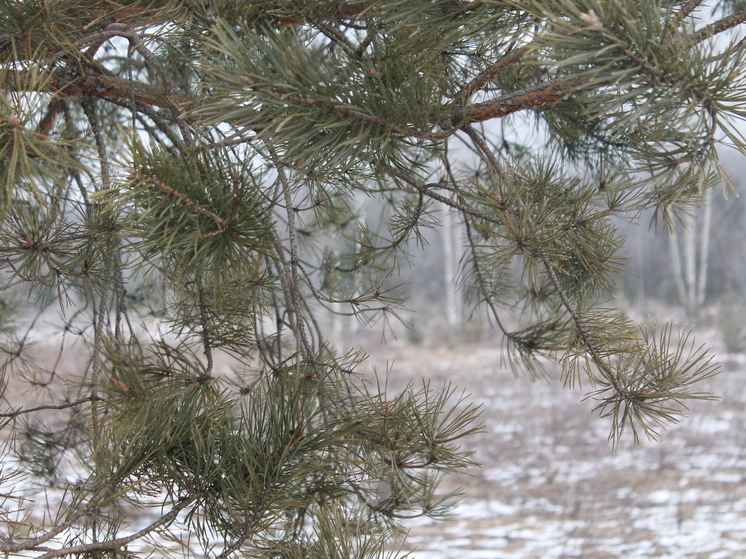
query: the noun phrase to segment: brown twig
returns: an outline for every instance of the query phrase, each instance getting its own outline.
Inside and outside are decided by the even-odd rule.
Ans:
[[[49,136],[58,115],[64,111],[65,105],[64,99],[56,97],[49,101],[45,115],[40,121],[37,127],[37,133],[41,136]]]
[[[134,533],[124,537],[103,541],[71,546],[48,551],[35,559],[51,559],[71,555],[80,555],[98,551],[111,550],[122,547],[131,542],[139,539],[159,528],[171,522],[177,517],[180,512],[195,500],[200,497],[201,493],[194,493],[180,499],[173,509],[142,529]]]
[[[704,2],[704,0],[689,0],[680,10],[674,17],[671,21],[669,31],[670,32],[682,25],[682,24],[686,18]]]
[[[549,110],[581,89],[587,84],[587,80],[576,78],[561,79],[541,84],[504,95],[492,100],[476,104],[470,107],[465,111],[460,108],[455,110],[450,119],[450,127],[460,127],[465,123],[481,122],[497,118],[501,118],[516,112],[530,109],[539,110]]]
[[[456,94],[455,98],[463,103],[468,101],[473,95],[507,68],[516,63],[528,52],[528,48],[524,46],[512,52],[507,53],[479,74],[468,84],[460,91]]]
[[[32,408],[19,409],[15,411],[0,414],[0,418],[14,418],[24,414],[26,414],[44,410],[62,410],[78,406],[93,401],[94,397],[92,394],[90,397],[83,398],[69,403],[56,405],[43,405]],[[97,401],[103,401],[105,400],[97,396],[96,395]]]
[[[178,114],[186,103],[187,99],[177,92],[165,93],[162,88],[150,84],[98,72],[91,70],[82,75],[71,73],[67,70],[61,69],[52,72],[44,82],[40,84],[35,82],[27,72],[22,70],[8,70],[3,85],[7,89],[19,91],[34,91],[65,95],[72,97],[81,98],[88,96],[106,99],[129,100],[139,104],[156,106],[174,111]]]
[[[697,43],[701,42],[715,35],[737,26],[746,21],[746,8],[706,26],[696,32],[693,37],[694,42]]]
[[[131,180],[133,180],[147,183],[170,195],[177,199],[179,203],[200,215],[209,219],[222,228],[218,233],[225,232],[229,227],[229,222],[207,209],[202,207],[196,202],[175,188],[168,185],[159,180],[133,168],[129,168],[128,171]]]

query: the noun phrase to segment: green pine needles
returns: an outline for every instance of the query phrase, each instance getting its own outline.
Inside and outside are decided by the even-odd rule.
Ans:
[[[716,147],[746,148],[741,122],[746,116],[746,52],[736,30],[746,19],[743,3],[690,0],[25,0],[0,2],[0,271],[2,283],[3,458],[0,551],[7,555],[121,557],[168,553],[187,556],[344,559],[395,556],[391,543],[408,517],[446,515],[455,501],[437,491],[443,475],[473,465],[462,439],[478,429],[478,410],[450,387],[410,386],[397,395],[363,381],[357,372],[363,353],[333,350],[324,324],[329,312],[355,315],[364,322],[392,318],[407,303],[396,297],[399,267],[448,207],[466,239],[459,277],[475,304],[487,309],[515,370],[560,375],[568,386],[586,382],[616,442],[625,431],[652,436],[679,417],[688,398],[704,398],[695,384],[718,371],[710,357],[669,326],[641,330],[610,304],[623,243],[615,225],[651,209],[661,227],[671,227],[724,179]],[[42,341],[57,348],[50,363],[35,360],[32,339],[49,322],[60,326]],[[699,16],[713,13],[722,19],[707,24]]]

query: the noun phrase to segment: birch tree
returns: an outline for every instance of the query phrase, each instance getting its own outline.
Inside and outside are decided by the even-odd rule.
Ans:
[[[563,384],[587,386],[615,442],[625,433],[650,436],[679,417],[686,399],[702,397],[695,384],[718,369],[706,353],[669,328],[638,327],[608,304],[623,242],[612,221],[653,208],[663,223],[702,203],[718,176],[716,146],[723,142],[743,151],[744,49],[737,33],[746,11],[732,2],[714,23],[701,24],[696,11],[714,6],[699,0],[20,0],[0,2],[0,252],[4,294],[18,293],[37,318],[27,325],[3,306],[4,431],[0,549],[7,556],[133,556],[166,546],[172,554],[218,557],[383,557],[406,518],[443,515],[454,502],[437,491],[442,476],[472,464],[460,443],[477,425],[475,408],[460,400],[454,388],[415,385],[395,395],[357,377],[361,351],[338,352],[327,343],[318,313],[339,307],[363,321],[393,319],[405,304],[389,291],[409,250],[437,220],[437,203],[450,207],[465,230],[467,257],[459,264],[479,303],[487,308],[516,369],[537,375],[552,360]],[[59,312],[58,363],[43,368],[32,359],[30,336],[54,312]],[[356,197],[375,198],[388,212],[375,228],[354,212]],[[538,130],[531,142],[495,135],[496,123],[525,122]],[[473,166],[455,165],[456,142],[477,155]],[[36,399],[28,405],[6,389],[13,384]],[[70,354],[88,361],[80,368],[63,365]],[[232,372],[217,367],[225,354],[235,362]],[[508,328],[508,311],[521,318],[518,328]],[[52,413],[66,414],[63,424],[52,424]]]
[[[695,214],[690,213],[682,217],[678,223],[673,225],[669,234],[669,242],[672,270],[679,298],[689,315],[696,316],[705,302],[710,245],[710,234],[712,223],[712,191],[704,194],[700,211]]]
[[[443,269],[444,275],[446,318],[448,326],[452,336],[457,336],[461,325],[461,302],[460,295],[457,289],[457,267],[460,257],[461,247],[458,242],[459,236],[459,225],[453,217],[454,209],[444,202],[440,202],[440,210],[442,214]]]

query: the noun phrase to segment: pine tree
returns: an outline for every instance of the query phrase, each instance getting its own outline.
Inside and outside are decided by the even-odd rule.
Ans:
[[[445,204],[465,232],[467,257],[461,264],[462,284],[489,313],[516,369],[544,375],[543,363],[557,362],[565,384],[589,383],[615,442],[625,429],[649,436],[679,416],[687,399],[702,397],[694,385],[718,367],[670,326],[638,329],[610,300],[623,244],[614,224],[653,208],[658,223],[667,228],[702,202],[722,177],[715,148],[724,143],[743,151],[744,47],[731,33],[746,19],[741,2],[723,2],[716,22],[705,24],[696,16],[715,7],[699,0],[8,0],[0,3],[0,190],[4,397],[1,552],[39,557],[136,555],[161,544],[184,555],[335,558],[384,556],[402,518],[445,515],[454,501],[436,492],[443,475],[471,465],[461,439],[478,428],[478,412],[449,387],[411,386],[399,394],[387,394],[384,381],[365,385],[356,373],[362,353],[339,353],[327,342],[318,318],[331,309],[365,321],[392,318],[405,303],[392,295],[399,267]],[[85,356],[80,370],[35,363],[30,342],[37,327],[55,311],[61,318],[59,355]],[[360,200],[375,200],[384,209],[381,220],[363,217]],[[536,127],[532,144],[516,140],[525,125]],[[236,365],[228,373],[215,364],[228,354]],[[32,306],[35,319],[22,329],[20,316]],[[147,525],[132,523],[144,509],[151,515]]]

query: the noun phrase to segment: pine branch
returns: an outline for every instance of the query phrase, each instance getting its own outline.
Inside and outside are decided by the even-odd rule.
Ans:
[[[13,91],[36,91],[42,93],[49,93],[76,98],[91,97],[117,101],[128,101],[148,106],[154,106],[171,110],[178,114],[188,101],[183,95],[177,92],[166,93],[161,87],[112,75],[104,74],[89,69],[82,75],[71,73],[67,70],[60,69],[52,71],[44,82],[38,83],[32,80],[32,76],[27,71],[17,70],[6,70],[3,85],[6,89]]]
[[[718,34],[733,28],[745,22],[746,22],[746,8],[713,23],[709,24],[695,33],[692,40],[696,43],[704,41]]]
[[[549,110],[558,104],[589,85],[589,80],[578,78],[561,78],[551,82],[539,84],[519,91],[503,95],[495,99],[471,105],[466,111],[462,109],[456,109],[448,122],[451,127],[460,128],[465,123],[481,122],[504,117],[517,112],[527,110]]]
[[[173,197],[182,205],[190,209],[196,213],[216,223],[221,228],[215,231],[203,234],[203,238],[205,238],[223,233],[229,229],[230,225],[229,221],[219,216],[213,212],[201,206],[196,202],[175,188],[168,185],[159,180],[133,168],[129,168],[127,171],[131,180],[149,184]]]
[[[305,325],[300,311],[301,303],[300,282],[298,272],[299,263],[298,254],[298,249],[295,230],[295,218],[289,182],[285,172],[284,166],[280,163],[276,153],[272,147],[267,145],[268,150],[277,171],[279,184],[284,198],[291,255],[289,266],[289,276],[287,280],[288,298],[293,304],[288,309],[292,311],[291,318],[294,322],[298,348],[303,354],[305,359],[309,362],[313,360],[313,352],[308,342],[305,332]]]
[[[199,492],[195,492],[190,495],[182,497],[179,501],[170,511],[140,530],[128,536],[108,540],[77,545],[51,550],[37,557],[36,559],[52,559],[72,555],[78,555],[109,550],[115,550],[140,539],[161,527],[170,524],[177,517],[180,512],[203,495]],[[37,548],[29,548],[33,551]]]
[[[94,397],[94,395],[63,404],[55,405],[43,405],[30,408],[20,408],[12,412],[0,413],[0,418],[15,418],[22,415],[44,410],[61,410],[73,408],[82,405],[82,404],[91,402]],[[102,398],[96,396],[100,402],[106,401]]]
[[[689,15],[701,5],[705,0],[688,0],[688,2],[676,13],[675,17],[671,20],[670,27],[671,31],[681,26]]]
[[[512,65],[518,63],[531,49],[527,46],[523,46],[512,52],[511,50],[495,62],[482,71],[455,95],[456,99],[463,103],[467,102],[476,92],[484,88],[487,84]]]
[[[96,108],[93,98],[85,95],[81,101],[81,105],[90,125],[94,138],[99,158],[99,162],[101,166],[101,173],[103,181],[103,190],[109,190],[109,186],[111,174],[106,145],[96,112]]]
[[[294,103],[301,106],[321,108],[336,115],[350,117],[360,121],[375,124],[407,137],[412,137],[420,139],[435,140],[441,138],[438,135],[424,134],[416,130],[405,127],[389,121],[383,118],[361,112],[360,110],[353,110],[333,102],[290,94],[284,94],[267,87],[256,85],[251,78],[245,77],[243,78],[251,90],[267,95],[281,101]]]
[[[112,479],[102,487],[89,499],[87,504],[71,512],[70,516],[65,520],[56,525],[46,532],[34,538],[21,541],[16,541],[11,538],[4,539],[4,543],[0,543],[0,552],[9,554],[38,549],[43,544],[51,540],[60,534],[71,528],[82,518],[88,515],[93,511],[101,506],[101,504],[111,497],[117,487],[125,476],[120,476]]]
[[[558,279],[552,264],[544,259],[542,261],[552,283],[564,307],[570,315],[585,346],[593,361],[598,367],[617,395],[625,400],[629,400],[629,395],[619,382],[618,374],[612,369],[610,365],[603,360],[597,347],[586,327],[561,285]]]
[[[10,71],[5,84],[8,89],[44,92],[73,97],[95,97],[121,104],[129,102],[139,105],[160,107],[180,114],[187,106],[187,99],[177,92],[166,93],[159,87],[133,80],[90,72],[81,77],[73,76],[59,70],[54,72],[46,82],[39,86],[30,86],[26,72]],[[588,81],[579,79],[561,79],[504,95],[492,100],[475,104],[466,109],[456,108],[446,120],[447,128],[462,126],[464,122],[480,122],[500,118],[524,110],[548,110],[585,87]],[[304,106],[320,108],[330,112],[380,126],[403,136],[432,141],[437,141],[443,138],[442,134],[425,133],[399,125],[382,118],[347,108],[331,102],[295,95],[282,94],[265,87],[249,84],[252,89],[280,100]]]

